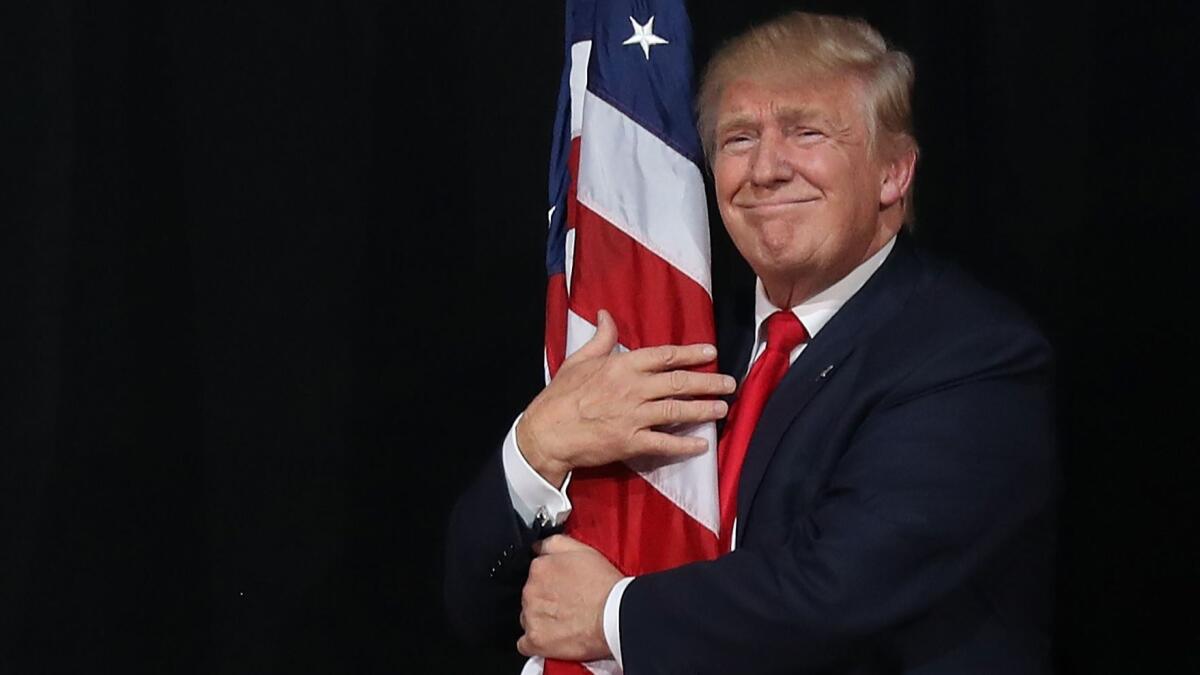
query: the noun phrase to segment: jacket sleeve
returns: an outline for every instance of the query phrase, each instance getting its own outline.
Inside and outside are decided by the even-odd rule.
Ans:
[[[1024,527],[1053,508],[1055,485],[1049,347],[1032,328],[987,326],[946,346],[903,378],[861,420],[815,507],[791,526],[785,542],[772,548],[745,547],[721,558],[637,578],[625,591],[620,610],[624,664],[627,675],[653,673],[812,672],[833,666],[847,654],[859,652],[901,625],[918,617],[959,588]]]
[[[514,645],[521,632],[519,624],[520,598],[532,554],[530,547],[540,533],[524,525],[512,506],[504,474],[500,451],[496,450],[474,481],[460,497],[452,511],[447,529],[445,560],[444,597],[449,621],[461,638],[476,644]]]

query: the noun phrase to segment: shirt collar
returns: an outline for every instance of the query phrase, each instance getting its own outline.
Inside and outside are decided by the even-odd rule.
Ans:
[[[894,235],[882,248],[833,285],[790,309],[804,326],[810,337],[814,337],[840,308],[858,291],[883,263],[893,248],[896,240]],[[769,316],[780,309],[771,303],[767,296],[761,279],[757,279],[755,289],[755,344],[754,353],[758,353],[765,339],[763,324]]]

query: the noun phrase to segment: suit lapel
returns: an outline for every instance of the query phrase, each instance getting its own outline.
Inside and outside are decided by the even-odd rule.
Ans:
[[[885,262],[860,290],[840,309],[811,341],[788,371],[768,401],[751,438],[739,481],[738,495],[738,543],[747,530],[749,514],[762,479],[784,433],[828,381],[837,377],[840,364],[866,339],[898,312],[910,295],[919,276],[921,262],[903,233]]]

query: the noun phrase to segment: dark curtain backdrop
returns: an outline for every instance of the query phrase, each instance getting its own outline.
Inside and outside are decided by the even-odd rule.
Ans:
[[[0,673],[223,673],[518,672],[515,655],[471,650],[449,636],[440,605],[442,528],[456,493],[540,385],[546,162],[562,45],[560,2],[177,2],[43,0],[0,8],[0,477]],[[922,154],[917,175],[918,236],[1030,309],[1057,347],[1064,489],[1056,654],[1063,673],[1187,672],[1196,668],[1195,589],[1196,343],[1189,328],[1195,297],[1198,91],[1194,3],[1090,3],[1069,8],[997,0],[977,3],[865,2],[795,4],[865,16],[914,57],[917,67],[916,115]],[[787,5],[780,2],[715,3],[691,2],[700,63],[721,39]],[[714,236],[718,300],[747,292],[751,278],[718,226]]]

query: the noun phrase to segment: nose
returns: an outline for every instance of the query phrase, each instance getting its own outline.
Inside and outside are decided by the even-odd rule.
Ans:
[[[793,174],[793,168],[782,148],[783,139],[778,133],[763,133],[754,149],[750,167],[751,180],[755,185],[764,186],[773,186],[790,181]]]

